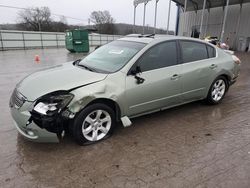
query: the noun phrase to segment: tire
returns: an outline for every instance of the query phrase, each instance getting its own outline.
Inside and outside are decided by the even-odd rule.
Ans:
[[[220,76],[216,78],[210,87],[206,100],[207,103],[212,105],[219,104],[223,99],[227,91],[229,86],[228,87],[228,82],[226,78],[222,76]]]
[[[92,144],[107,138],[112,135],[115,125],[116,121],[115,120],[115,114],[113,109],[108,106],[104,104],[97,103],[86,107],[78,114],[74,122],[73,129],[73,136],[76,141],[79,145],[85,145]]]

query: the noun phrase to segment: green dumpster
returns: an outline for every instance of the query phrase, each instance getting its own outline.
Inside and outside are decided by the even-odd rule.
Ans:
[[[88,31],[86,30],[68,30],[70,31],[66,31],[66,36],[65,40],[66,44],[66,49],[70,51],[71,52],[89,52],[89,46]]]

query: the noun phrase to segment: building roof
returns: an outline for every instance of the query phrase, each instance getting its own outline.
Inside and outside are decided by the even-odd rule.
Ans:
[[[203,8],[203,0],[187,0],[187,7],[186,11],[190,11],[199,10]],[[210,8],[221,7],[226,6],[227,0],[207,0],[206,5],[206,9]],[[229,5],[234,5],[238,4],[249,3],[250,1],[250,0],[230,0],[229,3]],[[184,7],[185,1],[186,0],[171,0],[174,2],[178,4],[183,7]]]

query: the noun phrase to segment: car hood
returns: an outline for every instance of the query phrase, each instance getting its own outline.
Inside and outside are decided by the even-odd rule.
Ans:
[[[74,66],[72,62],[66,63],[53,67],[36,72],[24,78],[17,86],[17,90],[21,93],[26,97],[28,101],[33,101],[42,96],[51,92],[61,90],[70,90],[74,88],[79,87],[100,81],[106,78],[107,74],[98,73],[90,71],[80,67]]]

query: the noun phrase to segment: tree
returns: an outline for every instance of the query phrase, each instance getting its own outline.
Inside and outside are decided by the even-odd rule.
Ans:
[[[95,24],[100,34],[101,33],[110,34],[114,34],[115,30],[114,22],[115,22],[114,18],[111,15],[109,11],[105,10],[106,11],[93,11],[90,16],[90,18],[91,22]]]
[[[49,8],[47,7],[31,7],[33,8],[28,8],[19,12],[18,14],[18,18],[20,26],[24,29],[26,30],[41,31],[46,31],[50,30],[52,20],[51,17],[51,13]]]
[[[52,23],[53,26],[51,27],[51,31],[60,32],[65,32],[68,28],[69,30],[69,24],[68,26],[67,20],[65,16],[60,16],[60,20],[58,22],[54,21]]]

